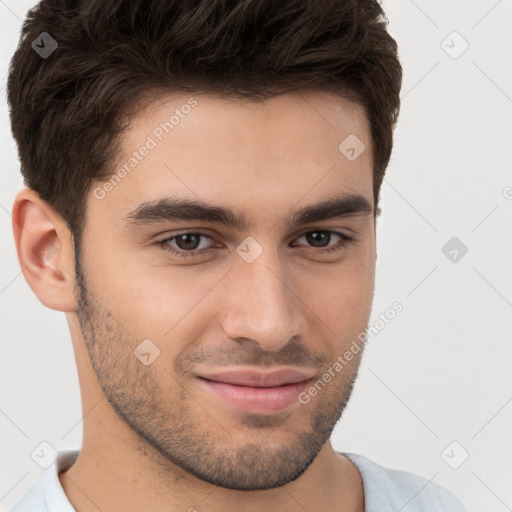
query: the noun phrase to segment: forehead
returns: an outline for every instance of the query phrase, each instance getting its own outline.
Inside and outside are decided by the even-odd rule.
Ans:
[[[189,93],[159,95],[158,99],[144,98],[141,109],[133,116],[131,125],[123,137],[123,147],[128,150],[137,145],[141,134],[153,134],[156,139],[164,138],[170,145],[173,138],[178,139],[181,146],[188,139],[192,145],[200,141],[202,147],[212,149],[217,147],[215,143],[220,140],[225,144],[243,142],[249,146],[264,145],[266,149],[273,149],[272,141],[277,141],[282,150],[287,149],[281,145],[288,142],[295,152],[314,153],[316,149],[323,151],[319,144],[319,137],[325,138],[325,144],[351,133],[356,134],[369,145],[369,125],[365,108],[335,93],[315,90],[304,90],[286,93],[263,100],[255,100],[231,96],[220,97],[203,93],[199,94]],[[299,149],[298,141],[314,137],[313,143]]]
[[[282,95],[258,102],[234,97],[217,97],[205,94],[171,93],[148,103],[132,117],[131,124],[121,138],[121,150],[117,159],[114,174],[107,184],[108,190],[101,201],[93,206],[104,214],[121,218],[143,202],[154,201],[169,195],[181,195],[201,201],[230,204],[235,208],[260,216],[278,207],[288,209],[303,200],[308,204],[335,192],[364,195],[372,204],[372,146],[368,120],[364,108],[336,94],[318,91],[302,91]],[[95,183],[93,188],[104,187],[104,183]]]

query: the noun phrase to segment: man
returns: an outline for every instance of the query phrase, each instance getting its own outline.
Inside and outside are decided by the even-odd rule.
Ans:
[[[82,396],[84,437],[81,451],[65,451],[12,511],[252,511],[268,510],[291,511],[463,511],[462,505],[446,490],[415,475],[383,467],[361,455],[333,451],[329,438],[349,399],[360,364],[374,289],[375,231],[380,186],[391,154],[393,129],[397,121],[402,72],[395,42],[387,33],[381,6],[375,1],[225,1],[69,2],[43,0],[28,16],[9,76],[8,89],[13,133],[17,141],[26,187],[17,195],[13,209],[13,226],[19,260],[30,287],[45,306],[66,313],[76,358]]]

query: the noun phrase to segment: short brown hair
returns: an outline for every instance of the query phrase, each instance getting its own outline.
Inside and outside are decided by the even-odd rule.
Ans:
[[[303,88],[343,91],[345,97],[365,106],[371,129],[373,152],[373,187],[375,206],[393,145],[393,130],[398,118],[402,72],[397,53],[397,44],[387,31],[387,20],[378,0],[146,0],[43,0],[27,13],[18,47],[12,59],[8,80],[8,98],[12,130],[17,143],[25,185],[33,189],[64,218],[77,244],[80,240],[85,220],[85,199],[93,180],[106,180],[112,175],[121,134],[134,107],[140,99],[160,90],[207,92],[260,99]],[[32,46],[45,31],[57,42],[58,48],[44,59]]]

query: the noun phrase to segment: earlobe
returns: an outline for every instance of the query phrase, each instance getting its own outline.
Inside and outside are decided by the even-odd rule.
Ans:
[[[25,278],[30,287],[42,303],[49,308],[60,311],[68,312],[77,310],[74,294],[75,279],[74,272],[74,257],[72,237],[63,219],[44,201],[40,198],[36,192],[28,188],[24,188],[17,195],[13,205],[12,222],[18,258]]]

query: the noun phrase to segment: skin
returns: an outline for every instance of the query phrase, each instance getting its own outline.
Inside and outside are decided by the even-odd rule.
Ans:
[[[362,350],[306,406],[297,402],[277,414],[247,414],[205,390],[196,375],[200,371],[231,367],[289,366],[312,369],[319,378],[368,326],[374,287],[375,259],[375,218],[372,212],[292,226],[284,222],[289,211],[329,199],[333,193],[363,195],[374,208],[370,128],[363,108],[333,93],[311,90],[281,95],[261,103],[194,94],[197,104],[102,200],[94,197],[95,182],[89,192],[79,268],[75,268],[73,238],[62,218],[30,188],[18,192],[13,209],[13,224],[18,256],[27,282],[44,306],[66,313],[76,358],[83,406],[83,446],[75,463],[58,478],[76,511],[231,511],[364,511],[364,495],[360,473],[346,457],[333,451],[329,437],[349,398],[360,362]],[[168,195],[221,205],[243,213],[252,226],[244,230],[204,221],[167,221],[144,225],[128,225],[124,217],[142,203]],[[118,163],[121,167],[154,129],[192,96],[173,94],[152,103],[134,117],[131,127],[123,134]],[[188,231],[206,234],[198,248],[214,247],[210,253],[195,257],[176,257],[157,242]],[[341,248],[326,255],[304,235],[316,230],[333,230],[355,237],[350,245],[334,235],[323,244]],[[337,147],[351,132],[364,142],[366,149],[354,162],[347,159]],[[149,366],[143,365],[133,352],[144,339],[151,339],[161,353]],[[250,235],[264,250],[254,262],[248,264],[235,250]],[[174,240],[170,247],[183,250]]]

